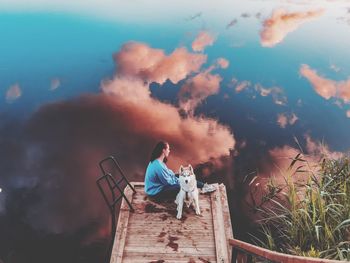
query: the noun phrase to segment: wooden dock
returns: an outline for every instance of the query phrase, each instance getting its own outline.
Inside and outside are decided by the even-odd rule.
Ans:
[[[215,192],[208,194],[200,194],[200,201],[201,215],[197,216],[192,208],[188,208],[184,206],[183,217],[181,220],[176,219],[176,206],[174,199],[170,200],[156,201],[151,199],[144,194],[144,183],[131,183],[134,187],[137,193],[133,193],[129,187],[126,187],[124,191],[129,201],[131,201],[134,211],[130,211],[128,206],[124,199],[122,201],[110,262],[114,263],[125,262],[141,263],[149,262],[156,263],[175,262],[202,263],[213,262],[227,263],[231,262],[231,252],[232,248],[229,243],[229,239],[233,238],[230,216],[225,186],[221,184]]]

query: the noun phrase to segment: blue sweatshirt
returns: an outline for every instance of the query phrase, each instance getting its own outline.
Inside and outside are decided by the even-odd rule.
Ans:
[[[146,168],[145,181],[145,191],[147,195],[155,195],[162,191],[163,189],[166,185],[179,185],[178,179],[175,175],[173,171],[168,168],[164,162],[160,161],[157,159],[153,160],[155,161],[149,163],[147,169]]]

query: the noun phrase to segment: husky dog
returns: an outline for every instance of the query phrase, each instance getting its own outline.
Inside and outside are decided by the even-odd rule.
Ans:
[[[183,167],[181,164],[179,171],[179,176],[180,190],[176,197],[175,203],[177,204],[177,219],[181,219],[182,215],[183,203],[185,202],[188,208],[191,204],[194,205],[195,211],[197,215],[200,215],[199,200],[199,191],[198,191],[196,178],[191,165],[187,166],[189,167]]]

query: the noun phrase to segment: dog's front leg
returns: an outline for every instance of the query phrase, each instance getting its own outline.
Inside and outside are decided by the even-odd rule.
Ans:
[[[198,189],[197,192],[194,197],[195,209],[196,214],[199,215],[201,214],[199,204],[199,202]]]
[[[176,196],[176,198],[174,202],[176,202],[174,203],[178,205],[179,201],[179,199],[180,194],[179,192]]]
[[[177,201],[178,201],[177,212],[177,219],[181,219],[182,215],[183,206],[184,200],[184,195],[183,191],[180,191],[178,195],[178,197],[179,197]]]

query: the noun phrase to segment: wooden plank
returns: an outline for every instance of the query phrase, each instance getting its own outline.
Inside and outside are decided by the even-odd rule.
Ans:
[[[144,229],[132,229],[128,229],[129,236],[149,236],[150,238],[155,237],[169,235],[173,236],[184,237],[194,235],[194,236],[203,238],[211,240],[214,244],[214,239],[213,231],[192,230],[181,230],[177,228],[170,229],[168,228],[157,229],[153,229],[153,233],[152,231],[145,231],[145,228],[148,228],[144,226]]]
[[[210,260],[210,259],[211,258],[198,256],[196,257],[188,255],[187,257],[179,259],[172,259],[162,258],[156,257],[148,259],[144,259],[141,255],[139,258],[126,258],[124,262],[122,263],[175,263],[173,262],[180,263],[214,263],[216,262],[214,258],[214,260]]]
[[[159,238],[160,241],[154,240],[145,239],[141,240],[139,239],[127,240],[126,244],[124,248],[125,249],[136,247],[140,247],[145,246],[145,240],[150,241],[154,242],[153,243],[149,243],[152,247],[158,249],[158,251],[161,251],[168,246],[170,246],[167,244],[173,245],[177,247],[176,250],[173,250],[172,253],[180,249],[191,249],[191,251],[196,251],[202,249],[211,249],[215,252],[215,243],[214,243],[210,241],[198,241],[186,239],[182,240],[177,240],[176,242],[172,242],[170,241],[166,238]]]
[[[121,206],[119,214],[117,227],[111,257],[110,263],[118,263],[122,262],[123,253],[125,242],[127,232],[128,222],[130,212],[129,207],[127,203],[123,197],[121,204]],[[128,200],[132,200],[132,196],[133,192],[129,186],[127,186],[124,191],[126,196]]]
[[[135,246],[131,247],[127,246],[124,249],[125,253],[128,252],[134,252],[147,254],[150,253],[156,254],[157,253],[174,254],[178,253],[182,254],[195,255],[200,255],[198,256],[205,255],[210,256],[215,255],[215,248],[197,248],[178,247],[177,249],[169,246],[162,247],[162,248],[150,246],[149,244],[144,244],[144,246],[135,247]]]
[[[138,188],[134,188],[137,190],[137,193],[135,197],[137,201],[141,200],[146,201],[157,201],[157,200],[151,197],[150,197],[140,191],[143,191],[143,189]],[[210,196],[207,194],[199,194],[199,201],[202,202],[210,202]],[[173,198],[169,198],[165,199],[167,201],[172,202],[170,201],[175,200],[175,194]]]
[[[203,228],[203,230],[206,226],[208,228],[212,228],[212,223],[208,220],[204,220],[188,219],[184,219],[181,221],[176,219],[176,221],[174,220],[161,220],[161,218],[154,218],[154,221],[150,220],[147,220],[139,221],[143,219],[137,218],[139,219],[132,218],[131,222],[135,225],[145,225],[145,223],[149,224],[150,226],[154,226],[171,225],[171,227],[176,227],[189,228]],[[148,218],[152,220],[152,217]],[[164,215],[167,216],[169,215]]]
[[[199,215],[183,213],[183,216],[181,220],[179,220],[172,215],[167,214],[169,213],[143,214],[139,214],[131,213],[130,218],[130,222],[137,223],[137,222],[144,223],[146,222],[149,223],[165,224],[164,225],[171,223],[177,225],[210,225],[212,222],[212,217],[206,217],[202,215],[198,216]]]
[[[153,243],[147,242],[147,240],[146,239],[142,239],[134,238],[135,239],[130,239],[126,241],[126,244],[124,248],[148,246],[153,246],[151,247],[158,248],[160,252],[165,247],[174,244],[176,244],[177,250],[179,249],[177,248],[186,248],[195,250],[207,248],[213,249],[214,252],[215,247],[215,243],[210,240],[204,240],[188,239],[176,240],[176,242],[173,242],[167,238],[161,238],[154,240],[153,241],[152,239]]]
[[[155,217],[159,217],[159,215],[168,215],[167,219],[181,222],[181,220],[176,219],[177,209],[176,207],[172,208],[172,209],[154,206],[146,202],[145,202],[144,206],[150,206],[142,209],[139,205],[138,207],[133,204],[132,204],[134,209],[136,208],[141,210],[137,210],[131,214],[135,217],[142,217],[146,219],[148,218]],[[191,208],[184,208],[183,211],[182,215],[187,217],[183,220],[190,218],[198,220],[203,219],[211,219],[212,217],[211,209],[201,209],[201,213],[200,215],[196,215],[194,210]]]
[[[223,215],[224,220],[225,230],[226,237],[227,247],[229,262],[231,262],[232,256],[232,248],[229,243],[228,241],[229,239],[233,239],[233,229],[232,229],[230,213],[228,204],[226,188],[224,184],[220,184],[219,186],[219,190],[221,195],[221,200]]]
[[[143,189],[139,191],[138,190],[137,188],[136,188],[138,192],[137,193],[134,197],[135,204],[136,203],[142,202],[144,201],[148,201],[156,203],[159,203],[155,199],[147,196],[143,191]],[[210,196],[206,194],[200,194],[199,197],[199,201],[200,205],[210,205]],[[174,203],[175,197],[174,198],[164,200],[168,203]]]
[[[196,232],[203,231],[208,235],[212,236],[212,237],[214,241],[214,231],[213,227],[207,228],[209,227],[204,228],[204,231],[202,228],[198,227],[192,227],[190,228],[186,227],[183,227],[179,228],[175,228],[167,229],[166,232],[173,232],[177,230],[184,234]],[[133,227],[133,232],[130,232],[130,233],[134,233],[139,231],[143,231],[144,228],[149,227],[144,225],[143,227],[139,225],[139,226]],[[128,232],[129,234],[129,230]]]
[[[181,231],[189,230],[190,231],[203,231],[210,232],[212,233],[214,229],[213,227],[214,226],[209,224],[207,225],[202,226],[200,225],[182,225],[170,224],[169,228],[173,229],[177,229]],[[140,222],[136,224],[132,224],[132,228],[136,230],[141,230],[145,228],[146,227],[154,229],[161,227],[163,227],[158,224],[148,224],[146,225],[141,222]]]
[[[173,259],[177,259],[186,258],[190,256],[192,256],[191,255],[184,253],[165,253],[164,251],[160,251],[156,253],[149,252],[145,254],[146,253],[127,251],[129,252],[125,252],[125,256],[128,257],[137,257],[150,258],[154,258],[158,256],[162,258]],[[205,257],[212,260],[216,260],[216,256],[215,253],[211,255],[207,253],[204,253],[203,255],[203,259]],[[196,255],[196,257],[201,257],[201,255]]]
[[[155,213],[166,212],[170,214],[176,214],[177,208],[176,204],[170,205],[163,205],[155,203],[152,203],[148,201],[143,201],[141,202],[133,202],[133,204],[132,204],[136,214],[141,213]],[[202,212],[206,213],[209,209],[210,212],[211,208],[211,204],[206,204],[208,205],[200,205],[201,214]],[[189,208],[185,207],[184,208],[183,212],[188,213],[194,214],[195,212],[194,208],[192,207]]]
[[[144,193],[143,189],[139,188],[140,187],[135,187],[135,189],[136,189],[138,193],[137,192],[136,200],[138,200],[143,199],[151,201],[156,199],[153,198],[148,196]],[[210,195],[206,194],[199,194],[199,201],[203,201],[204,202],[208,201],[209,203],[210,199]],[[166,200],[170,200],[172,199],[168,199]],[[174,198],[173,198],[174,200],[176,199]],[[174,196],[175,198],[175,195]]]
[[[216,250],[217,262],[224,263],[229,263],[227,247],[227,242],[226,238],[224,221],[221,202],[221,194],[219,190],[219,189],[212,193],[211,192],[212,210],[213,221],[214,233],[216,248]],[[218,187],[217,183],[216,186]]]
[[[162,220],[159,218],[154,218],[154,221],[148,220],[140,221],[140,218],[136,220],[134,219],[129,222],[134,226],[139,226],[137,225],[145,226],[145,224],[150,227],[157,227],[170,224],[172,228],[179,227],[189,229],[211,229],[213,228],[211,222],[208,220],[203,221],[192,219],[187,219],[179,222],[170,220]]]
[[[144,204],[147,203],[151,204],[156,207],[166,209],[176,209],[177,205],[171,200],[164,202],[156,202],[149,200],[140,199],[138,200],[134,200],[133,204],[135,204],[135,206],[139,207],[141,211],[145,209]],[[200,208],[210,208],[211,206],[210,202],[200,202]]]
[[[165,212],[157,213],[133,213],[131,214],[132,220],[137,221],[137,220],[148,221],[156,220],[157,221],[162,221],[162,222],[166,221],[165,224],[170,222],[177,223],[188,224],[193,223],[191,224],[200,223],[211,223],[212,219],[212,217],[211,213],[207,212],[204,213],[206,214],[196,215],[194,211],[189,212],[185,211],[182,215],[184,217],[180,219],[180,220],[175,217],[173,212],[171,212],[171,214]]]
[[[167,260],[169,259],[160,259],[156,257],[155,259],[150,259],[149,261],[145,261],[142,257],[138,259],[129,258],[124,260],[123,263],[175,263],[173,262],[180,263],[204,263],[202,262],[208,263],[212,263],[217,261],[210,261],[202,257],[194,257],[188,256],[187,258],[181,259],[173,259]]]
[[[149,245],[150,244],[155,247],[163,247],[168,244],[172,243],[176,243],[180,247],[185,247],[189,248],[194,247],[194,248],[201,247],[210,247],[215,248],[215,243],[212,239],[208,238],[199,238],[187,236],[179,235],[161,234],[157,236],[133,235],[129,235],[126,242],[126,246],[144,246],[146,239]]]
[[[161,263],[164,259],[164,263],[167,262],[171,263],[178,262],[178,263],[183,262],[187,262],[185,263],[191,262],[206,263],[210,262],[211,263],[215,263],[216,261],[215,255],[210,256],[206,255],[200,255],[196,256],[192,255],[176,253],[167,254],[163,253],[158,253],[154,254],[150,253],[144,254],[129,252],[127,252],[125,257],[125,261],[122,263],[129,262],[141,262],[139,263],[151,262],[156,263],[157,261]]]
[[[167,228],[163,227],[156,230],[148,228],[136,229],[132,228],[131,226],[128,230],[128,234],[130,235],[151,236],[149,237],[156,236],[161,236],[165,234],[170,235],[178,235],[180,234],[186,237],[187,236],[193,236],[197,238],[209,238],[213,240],[214,243],[214,239],[213,233],[212,231],[208,231],[188,230],[180,230],[176,228]]]

